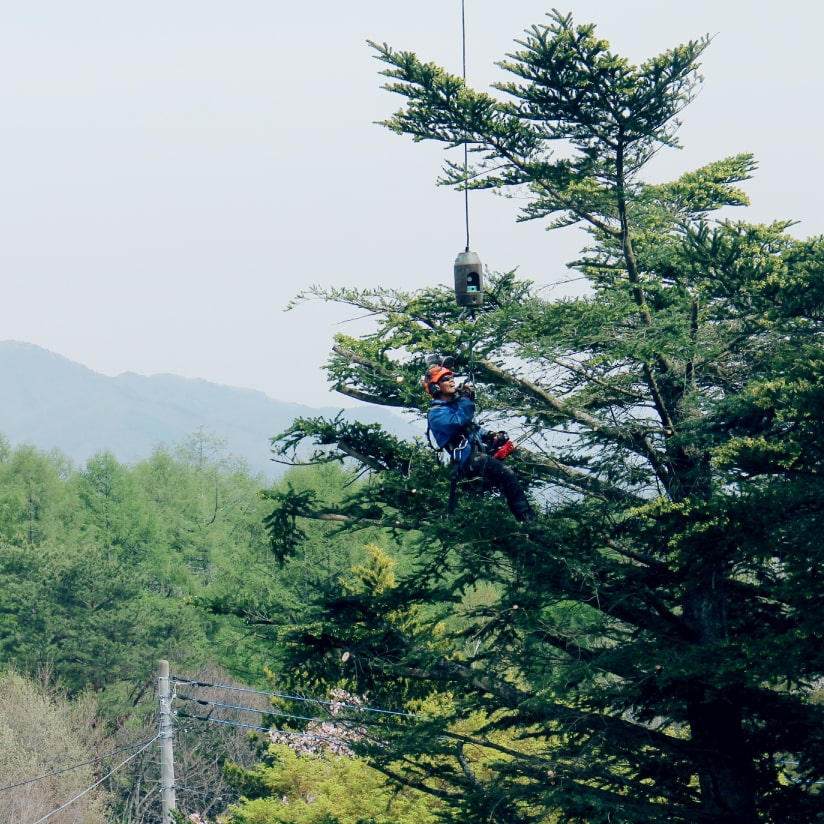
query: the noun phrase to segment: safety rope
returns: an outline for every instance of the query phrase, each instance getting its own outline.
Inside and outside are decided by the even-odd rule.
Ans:
[[[465,251],[470,252],[469,198],[468,181],[468,142],[466,135],[463,143],[464,163],[464,206],[465,216],[466,244]],[[461,5],[462,47],[462,67],[464,86],[466,83],[467,72],[466,67],[466,33],[465,10],[465,0],[462,0]]]

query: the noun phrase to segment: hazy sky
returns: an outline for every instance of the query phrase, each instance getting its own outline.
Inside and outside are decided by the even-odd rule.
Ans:
[[[143,0],[136,4],[103,0],[4,2],[0,11],[0,227],[0,338],[32,342],[108,375],[170,373],[263,391],[273,397],[320,405],[350,402],[330,393],[322,369],[335,331],[355,333],[364,326],[350,311],[313,302],[285,314],[288,299],[312,284],[416,288],[451,282],[453,261],[465,244],[462,195],[434,185],[444,156],[441,146],[413,143],[373,124],[399,108],[400,99],[380,89],[379,65],[366,43],[367,38],[413,52],[461,74],[461,0],[315,0]],[[748,150],[757,156],[761,169],[747,188],[754,205],[740,214],[748,220],[796,219],[798,236],[824,233],[821,105],[824,4],[793,0],[777,4],[754,0],[574,0],[555,4],[579,23],[594,22],[615,51],[638,63],[672,46],[710,33],[715,39],[703,58],[704,89],[682,116],[682,150],[658,156],[653,175],[666,180],[712,160]],[[471,246],[493,271],[519,267],[522,274],[542,284],[562,284],[570,276],[564,265],[581,245],[578,232],[546,233],[539,224],[515,224],[516,203],[484,193],[470,198]],[[495,66],[529,25],[542,22],[553,4],[530,0],[466,0],[468,82],[481,89],[503,76]]]

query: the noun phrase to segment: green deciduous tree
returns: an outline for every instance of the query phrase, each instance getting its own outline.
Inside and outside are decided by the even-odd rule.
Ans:
[[[269,748],[267,761],[245,774],[240,785],[251,797],[232,807],[225,821],[229,824],[426,824],[437,821],[425,796],[408,791],[397,793],[381,774],[373,770],[363,761],[353,757],[321,755],[297,755],[284,745],[274,745]]]
[[[228,824],[398,824],[425,824],[437,822],[440,805],[420,791],[394,786],[386,777],[353,754],[350,743],[361,738],[368,709],[355,697],[338,691],[322,702],[303,701],[292,718],[307,720],[307,712],[322,716],[307,722],[302,732],[277,729],[290,721],[285,706],[269,718],[274,727],[267,732],[260,743],[265,761],[249,770],[230,765],[226,773],[243,795],[242,800],[230,807],[224,821]]]
[[[59,455],[47,455],[22,445],[0,462],[0,583],[0,660],[30,671],[46,666],[72,695],[92,687],[112,722],[130,713],[133,704],[153,682],[157,657],[173,659],[178,667],[202,665],[221,658],[241,669],[237,639],[245,631],[193,608],[184,598],[206,592],[209,584],[231,572],[233,582],[260,557],[273,561],[264,551],[263,502],[258,495],[260,482],[211,452],[196,461],[161,452],[136,467],[123,466],[105,451],[94,456],[80,469],[67,469]],[[206,515],[204,497],[212,508]]]
[[[27,444],[0,456],[0,529],[7,540],[34,547],[59,532],[60,492],[61,471],[65,468],[65,459],[59,456],[46,454]]]
[[[756,168],[749,154],[718,160],[667,184],[643,182],[644,167],[658,150],[676,146],[677,117],[699,87],[698,62],[709,41],[688,42],[636,66],[614,54],[593,29],[554,12],[546,24],[530,28],[501,66],[513,78],[488,95],[409,53],[375,45],[390,91],[405,97],[405,106],[385,124],[399,133],[471,149],[472,167],[446,164],[444,183],[516,194],[524,199],[523,218],[586,227],[591,243],[574,265],[592,287],[584,298],[548,301],[537,286],[509,274],[490,277],[483,311],[469,318],[442,288],[405,293],[388,290],[314,289],[313,295],[363,308],[377,317],[377,329],[359,339],[337,335],[328,371],[343,393],[370,402],[424,410],[420,379],[429,352],[455,354],[459,368],[474,368],[483,415],[490,427],[532,433],[514,458],[542,512],[537,527],[518,528],[501,501],[465,488],[453,519],[442,518],[450,479],[425,446],[333,421],[298,421],[278,442],[286,450],[303,436],[362,461],[372,476],[335,507],[299,494],[282,496],[271,519],[273,547],[286,557],[300,550],[303,519],[332,517],[355,528],[381,524],[391,553],[416,560],[384,586],[366,577],[317,592],[312,620],[290,633],[296,677],[319,684],[339,681],[385,705],[428,706],[427,720],[390,721],[358,746],[374,765],[395,778],[446,799],[460,822],[814,822],[823,815],[824,719],[815,689],[824,675],[821,620],[822,412],[824,240],[796,240],[787,221],[761,226],[730,220],[722,210],[748,202],[740,186]],[[407,536],[392,549],[390,531]]]
[[[13,449],[0,437],[0,666],[30,672],[46,669],[72,701],[92,693],[100,711],[98,723],[102,732],[118,737],[116,747],[150,739],[157,725],[156,664],[159,657],[171,660],[176,675],[195,672],[200,679],[226,684],[235,683],[219,663],[258,686],[264,681],[263,640],[258,638],[253,624],[196,609],[191,602],[203,597],[220,603],[242,588],[254,599],[262,589],[268,606],[280,603],[283,587],[272,586],[278,571],[267,547],[263,519],[269,506],[260,495],[260,480],[224,454],[218,440],[199,432],[178,449],[159,448],[151,458],[133,467],[122,464],[106,451],[94,455],[82,468],[72,468],[59,453],[44,454],[26,445]],[[240,763],[251,754],[244,731],[201,724],[199,729],[177,728],[176,749],[181,808],[211,814],[234,798],[220,772],[227,756]],[[133,824],[158,820],[160,806],[156,747],[150,747],[106,784],[115,796],[109,820]],[[0,815],[2,821],[34,820],[36,816]]]

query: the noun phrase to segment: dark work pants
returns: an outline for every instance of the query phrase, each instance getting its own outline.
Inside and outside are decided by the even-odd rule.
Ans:
[[[515,472],[503,462],[483,452],[474,447],[463,472],[466,478],[480,478],[485,488],[493,487],[498,489],[504,497],[512,513],[518,521],[530,520],[535,517]]]

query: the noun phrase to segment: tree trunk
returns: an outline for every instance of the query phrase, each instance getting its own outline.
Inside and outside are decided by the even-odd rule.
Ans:
[[[754,794],[754,780],[751,754],[747,752],[743,738],[740,709],[735,703],[722,696],[691,701],[688,712],[695,763],[699,779],[703,806],[706,813],[717,816],[719,824],[758,824]]]
[[[741,709],[733,690],[721,694],[717,687],[694,683],[687,708],[694,762],[699,779],[702,801],[707,814],[717,816],[719,824],[757,824],[752,756],[747,750],[743,733]],[[698,644],[702,646],[723,642],[727,635],[726,601],[720,564],[709,564],[702,574],[703,580],[695,585],[687,604],[688,617],[698,636]]]

